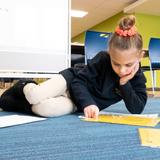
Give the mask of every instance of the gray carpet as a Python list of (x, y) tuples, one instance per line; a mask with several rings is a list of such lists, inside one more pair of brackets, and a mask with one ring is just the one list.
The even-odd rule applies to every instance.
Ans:
[[(0, 160), (160, 160), (160, 148), (141, 147), (138, 135), (138, 126), (131, 126), (114, 124), (102, 123), (85, 122), (78, 119), (78, 114), (74, 114), (55, 118), (50, 118), (44, 121), (31, 123), (22, 125), (5, 128), (0, 128)], [(144, 113), (160, 113), (160, 99), (155, 99), (151, 98), (153, 99), (149, 99), (146, 107)], [(123, 102), (121, 102), (108, 108), (107, 111), (116, 112), (127, 113), (125, 108)], [(13, 113), (0, 112), (0, 116)], [(154, 128), (160, 128), (160, 124), (159, 124)]]

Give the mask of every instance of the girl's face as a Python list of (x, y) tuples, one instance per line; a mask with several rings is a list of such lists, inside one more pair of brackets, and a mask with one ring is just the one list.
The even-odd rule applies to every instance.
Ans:
[(109, 54), (111, 59), (111, 64), (114, 71), (120, 78), (125, 76), (129, 75), (132, 71), (138, 64), (142, 58), (143, 57), (143, 53), (134, 48), (132, 48), (130, 49), (125, 50), (113, 49), (109, 50)]

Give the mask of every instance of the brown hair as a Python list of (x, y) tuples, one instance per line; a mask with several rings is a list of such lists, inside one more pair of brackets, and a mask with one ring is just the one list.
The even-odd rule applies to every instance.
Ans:
[[(136, 31), (134, 35), (128, 36), (130, 35), (124, 36), (119, 34), (115, 31), (111, 36), (109, 42), (109, 50), (112, 49), (118, 49), (123, 50), (133, 48), (137, 48), (137, 50), (142, 50), (143, 45), (142, 36)], [(125, 31), (129, 31), (131, 28), (135, 27), (135, 16), (131, 15), (127, 16), (121, 19), (118, 26), (119, 30), (123, 32)]]

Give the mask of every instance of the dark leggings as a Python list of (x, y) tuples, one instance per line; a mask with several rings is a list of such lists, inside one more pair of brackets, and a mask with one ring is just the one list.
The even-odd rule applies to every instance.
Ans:
[(29, 103), (26, 99), (24, 94), (23, 91), (24, 86), (28, 83), (35, 83), (36, 85), (36, 82), (32, 80), (21, 80), (19, 81), (10, 88), (8, 89), (1, 95), (0, 100), (0, 107), (5, 111), (14, 112), (18, 112), (30, 114), (34, 114), (31, 109), (32, 105), (30, 104)]

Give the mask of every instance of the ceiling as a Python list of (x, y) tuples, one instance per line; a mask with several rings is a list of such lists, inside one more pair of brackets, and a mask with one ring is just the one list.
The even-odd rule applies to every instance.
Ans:
[(122, 11), (123, 11), (126, 13), (132, 13), (134, 12), (147, 14), (156, 15), (160, 16), (160, 0), (71, 0), (71, 9), (87, 11), (88, 13), (85, 17), (81, 18), (76, 18), (72, 17), (71, 20), (71, 36), (72, 38), (76, 36), (90, 28), (96, 25)]

